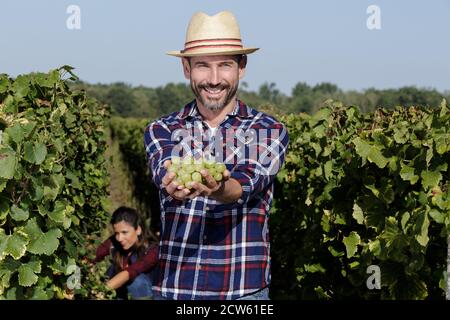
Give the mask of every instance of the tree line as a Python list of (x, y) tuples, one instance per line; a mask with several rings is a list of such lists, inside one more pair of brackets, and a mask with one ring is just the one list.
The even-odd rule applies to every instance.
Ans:
[[(290, 95), (283, 94), (273, 82), (266, 82), (256, 91), (249, 90), (247, 82), (242, 82), (239, 91), (239, 98), (249, 105), (270, 114), (287, 114), (304, 112), (310, 114), (314, 113), (323, 106), (324, 101), (331, 99), (340, 101), (347, 105), (354, 105), (359, 107), (362, 112), (370, 112), (379, 107), (392, 108), (399, 105), (406, 106), (438, 106), (443, 97), (450, 102), (450, 91), (440, 92), (431, 88), (419, 88), (412, 86), (408, 86), (395, 89), (380, 89), (370, 88), (362, 91), (350, 90), (344, 91), (334, 84), (327, 82), (311, 85), (304, 82), (298, 82), (293, 88)], [(194, 98), (189, 85), (182, 83), (170, 83), (155, 88), (140, 86), (134, 87), (123, 82), (108, 84), (91, 84), (80, 81), (72, 83), (73, 88), (85, 89), (88, 95), (97, 99), (101, 102), (111, 106), (112, 114), (117, 116), (153, 119), (165, 114), (178, 110)]]

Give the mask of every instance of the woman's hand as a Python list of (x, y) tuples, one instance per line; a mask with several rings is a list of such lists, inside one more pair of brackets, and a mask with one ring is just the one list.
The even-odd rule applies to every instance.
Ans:
[(124, 285), (129, 279), (129, 275), (128, 271), (125, 270), (118, 273), (113, 277), (109, 280), (107, 281), (106, 286), (111, 289), (116, 289)]

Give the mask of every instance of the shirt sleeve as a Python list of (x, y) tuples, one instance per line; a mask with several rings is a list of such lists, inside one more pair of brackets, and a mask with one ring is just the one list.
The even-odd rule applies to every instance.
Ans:
[(165, 161), (171, 159), (171, 154), (176, 141), (172, 141), (172, 132), (162, 120), (157, 120), (146, 127), (144, 135), (144, 144), (148, 161), (152, 175), (153, 180), (157, 187), (161, 189), (162, 179), (166, 173), (166, 170), (163, 165)]
[(136, 278), (139, 274), (148, 272), (152, 270), (156, 265), (158, 261), (158, 246), (151, 246), (148, 250), (145, 256), (138, 260), (134, 263), (133, 264), (128, 266), (125, 270), (127, 270), (128, 271), (130, 280), (132, 280)]
[(238, 205), (246, 203), (268, 186), (272, 184), (276, 175), (284, 164), (289, 139), (287, 130), (283, 124), (276, 122), (267, 129), (264, 129), (265, 133), (257, 135), (258, 139), (249, 146), (255, 151), (249, 153), (249, 157), (245, 162), (234, 167), (231, 173), (231, 177), (237, 180), (241, 185), (243, 191), (241, 198), (237, 200)]
[(110, 239), (107, 239), (97, 248), (96, 252), (96, 256), (94, 262), (95, 263), (97, 263), (103, 260), (106, 256), (110, 255), (110, 251), (111, 249), (112, 243)]

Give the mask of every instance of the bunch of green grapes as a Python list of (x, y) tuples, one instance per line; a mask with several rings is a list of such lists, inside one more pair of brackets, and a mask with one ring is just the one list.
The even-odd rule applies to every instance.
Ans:
[(201, 158), (203, 159), (195, 159), (191, 157), (186, 157), (182, 158), (178, 157), (172, 157), (171, 164), (168, 168), (168, 172), (174, 172), (176, 175), (174, 181), (179, 185), (191, 189), (192, 187), (192, 183), (195, 182), (206, 184), (206, 180), (201, 175), (200, 171), (204, 169), (208, 171), (210, 176), (211, 176), (218, 182), (222, 181), (223, 177), (223, 173), (225, 172), (226, 168), (225, 164), (221, 163), (217, 163), (215, 160), (211, 159)]

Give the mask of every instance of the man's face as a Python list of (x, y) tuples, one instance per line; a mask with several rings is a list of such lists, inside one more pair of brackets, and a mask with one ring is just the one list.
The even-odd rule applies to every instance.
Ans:
[(221, 110), (234, 100), (238, 88), (239, 80), (243, 77), (245, 69), (245, 60), (239, 66), (236, 56), (223, 56), (190, 57), (190, 60), (183, 58), (183, 66), (185, 77), (190, 80), (191, 87), (198, 101), (206, 108), (210, 110)]

